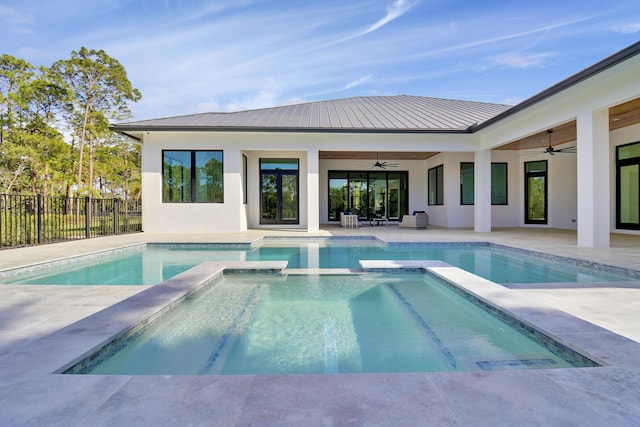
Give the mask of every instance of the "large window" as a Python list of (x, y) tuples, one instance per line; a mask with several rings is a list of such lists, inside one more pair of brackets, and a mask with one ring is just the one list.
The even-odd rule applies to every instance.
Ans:
[(616, 147), (616, 183), (616, 227), (620, 229), (631, 229), (636, 230), (640, 229), (640, 142)]
[(547, 160), (542, 161), (525, 162), (525, 224), (547, 224), (547, 190), (548, 186), (547, 177)]
[(444, 193), (443, 164), (428, 170), (428, 205), (443, 205), (444, 203), (443, 197)]
[[(507, 163), (491, 163), (491, 205), (508, 205), (507, 194)], [(460, 205), (474, 205), (474, 162), (462, 162), (460, 165)]]
[(174, 150), (164, 150), (162, 154), (163, 158), (163, 202), (172, 203), (224, 203), (223, 166), (223, 152), (219, 150), (196, 151)]
[(328, 219), (337, 222), (340, 218), (340, 212), (348, 211), (359, 216), (360, 219), (368, 219), (374, 217), (383, 217), (393, 220), (398, 220), (403, 215), (408, 213), (408, 172), (367, 172), (345, 171), (329, 171), (329, 206)]

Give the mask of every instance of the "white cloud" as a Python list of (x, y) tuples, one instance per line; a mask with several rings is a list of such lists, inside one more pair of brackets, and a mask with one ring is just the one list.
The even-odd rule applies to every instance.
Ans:
[(371, 80), (373, 76), (370, 74), (368, 74), (350, 82), (346, 85), (345, 84), (344, 90), (350, 89), (357, 86), (361, 85)]
[(624, 24), (620, 24), (612, 27), (612, 31), (623, 34), (631, 34), (633, 33), (640, 32), (640, 22), (635, 22), (637, 23)]
[(394, 0), (392, 4), (388, 6), (386, 15), (365, 29), (356, 33), (334, 40), (316, 46), (316, 49), (324, 48), (355, 39), (376, 31), (390, 22), (404, 15), (412, 8), (420, 2), (418, 1)]
[(400, 17), (406, 13), (418, 3), (418, 1), (395, 0), (392, 4), (387, 7), (387, 14), (382, 18), (370, 26), (359, 35), (363, 35), (369, 33), (378, 29), (382, 27), (392, 21)]
[(28, 34), (33, 32), (27, 25), (32, 23), (32, 18), (26, 14), (21, 13), (15, 9), (4, 5), (0, 4), (0, 22), (11, 32), (15, 33)]
[(518, 68), (522, 69), (538, 67), (542, 66), (547, 59), (556, 55), (547, 51), (542, 53), (525, 54), (515, 53), (507, 53), (493, 57), (493, 62), (499, 65), (505, 66), (509, 68)]
[(208, 101), (203, 101), (198, 103), (195, 107), (195, 112), (203, 113), (206, 112), (211, 112), (218, 111), (219, 107), (219, 105), (216, 101), (212, 100)]
[(278, 100), (281, 92), (281, 84), (276, 78), (267, 78), (262, 85), (262, 89), (254, 93), (252, 93), (240, 100), (236, 100), (228, 103), (225, 107), (225, 111), (231, 111), (248, 110), (264, 108), (274, 106), (279, 104)]

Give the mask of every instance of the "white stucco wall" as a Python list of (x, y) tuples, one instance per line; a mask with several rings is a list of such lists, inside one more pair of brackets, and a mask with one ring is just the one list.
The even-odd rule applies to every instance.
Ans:
[[(157, 132), (145, 135), (142, 147), (143, 218), (144, 232), (198, 232), (243, 231), (248, 227), (242, 201), (242, 163), (240, 151), (233, 148), (233, 144), (216, 134), (204, 133), (194, 133)], [(224, 203), (162, 203), (162, 150), (180, 150), (193, 150), (222, 149), (224, 165)]]
[[(474, 227), (474, 205), (460, 205), (460, 162), (474, 162), (474, 152), (465, 153), (442, 153), (427, 160), (425, 169), (427, 170), (442, 164), (444, 168), (444, 205), (438, 206), (427, 206), (427, 210), (430, 216), (430, 223), (443, 227), (460, 228)], [(520, 178), (522, 170), (522, 160), (518, 152), (493, 150), (491, 154), (491, 161), (507, 163), (508, 179), (508, 204), (491, 206), (492, 227), (511, 227), (523, 225), (523, 207), (522, 177)]]

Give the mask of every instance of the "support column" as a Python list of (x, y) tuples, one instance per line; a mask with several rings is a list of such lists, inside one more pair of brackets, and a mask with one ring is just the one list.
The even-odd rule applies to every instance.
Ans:
[(229, 213), (228, 221), (234, 223), (228, 231), (234, 231), (238, 232), (247, 230), (246, 210), (244, 206), (243, 199), (242, 154), (239, 149), (225, 149), (224, 154), (224, 205), (230, 207), (225, 211)]
[(491, 150), (475, 151), (474, 164), (474, 230), (477, 232), (491, 232)]
[(610, 190), (610, 159), (608, 109), (598, 111), (589, 111), (579, 114), (577, 118), (577, 234), (578, 246), (598, 248), (609, 247), (610, 243), (610, 207), (611, 203)]
[(307, 231), (311, 232), (315, 232), (319, 231), (319, 195), (319, 153), (318, 149), (307, 149), (307, 186), (306, 193), (307, 201), (307, 210), (306, 214), (307, 218)]

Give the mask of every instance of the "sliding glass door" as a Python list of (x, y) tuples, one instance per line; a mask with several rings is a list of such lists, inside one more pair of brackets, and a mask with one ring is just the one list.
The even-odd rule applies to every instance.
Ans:
[(364, 220), (375, 217), (383, 217), (393, 220), (397, 220), (403, 215), (408, 213), (408, 172), (385, 172), (337, 171), (329, 171), (329, 196), (328, 217), (330, 221), (339, 221), (341, 212), (346, 211), (358, 215), (359, 219)]

